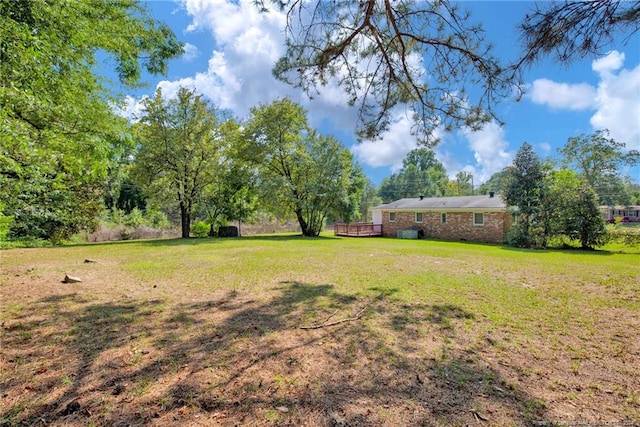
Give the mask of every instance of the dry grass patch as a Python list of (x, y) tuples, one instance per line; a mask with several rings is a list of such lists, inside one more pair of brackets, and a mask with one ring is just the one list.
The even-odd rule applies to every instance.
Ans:
[[(640, 372), (638, 255), (516, 251), (493, 246), (418, 241), (276, 238), (222, 240), (138, 242), (2, 252), (2, 345), (0, 349), (0, 425), (320, 425), (562, 425), (579, 422), (633, 424), (640, 420)], [(65, 272), (83, 277), (83, 283), (60, 284)], [(331, 326), (305, 330), (299, 327), (348, 320)]]

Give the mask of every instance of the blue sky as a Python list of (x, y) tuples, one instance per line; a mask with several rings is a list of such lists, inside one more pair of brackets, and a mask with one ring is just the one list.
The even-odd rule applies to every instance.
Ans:
[[(313, 100), (308, 100), (301, 92), (278, 81), (271, 75), (271, 67), (283, 51), (282, 34), (285, 18), (280, 12), (258, 13), (251, 0), (180, 0), (176, 1), (152, 1), (147, 4), (154, 17), (167, 23), (186, 46), (184, 57), (172, 60), (167, 76), (144, 76), (147, 87), (126, 92), (126, 115), (140, 113), (140, 98), (151, 96), (158, 86), (170, 97), (181, 86), (194, 88), (220, 107), (231, 110), (240, 120), (246, 118), (252, 106), (286, 96), (299, 103), (308, 111), (311, 124), (325, 133), (334, 135), (349, 148), (375, 185), (398, 169), (407, 152), (417, 146), (410, 133), (410, 121), (402, 114), (398, 114), (382, 141), (355, 143), (355, 112), (347, 106), (339, 89), (330, 86)], [(566, 67), (545, 59), (528, 69), (525, 75), (526, 95), (520, 102), (506, 100), (495, 109), (506, 124), (502, 127), (490, 122), (479, 133), (461, 129), (441, 134), (442, 142), (434, 150), (452, 178), (460, 170), (472, 172), (476, 186), (512, 162), (513, 156), (524, 141), (530, 143), (542, 158), (557, 157), (557, 151), (570, 137), (593, 133), (597, 129), (609, 129), (611, 138), (626, 144), (627, 149), (640, 149), (640, 34), (624, 42), (621, 35), (607, 54), (578, 61)], [(499, 57), (507, 62), (516, 58), (521, 50), (515, 26), (534, 3), (527, 1), (464, 1), (461, 6), (472, 10), (472, 19), (482, 24)], [(626, 171), (635, 182), (640, 182), (640, 167)]]

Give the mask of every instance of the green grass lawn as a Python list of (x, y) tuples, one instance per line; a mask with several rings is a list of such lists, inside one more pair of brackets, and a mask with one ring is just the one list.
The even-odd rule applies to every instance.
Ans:
[[(2, 251), (1, 319), (3, 324), (0, 382), (4, 395), (0, 408), (0, 425), (37, 424), (41, 419), (49, 425), (113, 425), (119, 423), (139, 425), (443, 425), (563, 425), (580, 422), (639, 422), (640, 410), (640, 249), (610, 246), (601, 251), (522, 250), (494, 245), (417, 240), (336, 238), (328, 234), (314, 239), (288, 235), (246, 237), (242, 238), (141, 241)], [(83, 283), (60, 283), (66, 274), (82, 277)]]

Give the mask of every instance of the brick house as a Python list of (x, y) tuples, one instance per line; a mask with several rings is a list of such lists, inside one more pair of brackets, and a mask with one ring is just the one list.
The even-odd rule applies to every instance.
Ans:
[(615, 222), (616, 218), (620, 218), (624, 222), (640, 222), (640, 205), (631, 205), (629, 206), (601, 206), (600, 208), (604, 219), (608, 222)]
[(443, 239), (448, 240), (462, 240), (479, 242), (502, 243), (512, 222), (512, 217), (507, 211), (505, 202), (500, 195), (491, 195), (425, 198), (405, 198), (390, 203), (377, 206), (372, 209), (374, 224), (382, 224), (382, 236), (387, 237), (395, 237), (408, 234), (403, 230), (415, 230), (419, 237)]

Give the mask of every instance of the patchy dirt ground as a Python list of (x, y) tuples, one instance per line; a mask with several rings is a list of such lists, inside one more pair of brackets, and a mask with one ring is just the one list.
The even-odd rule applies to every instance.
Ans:
[[(79, 268), (83, 283), (61, 284), (64, 272), (54, 264), (23, 265), (2, 270), (2, 335), (0, 353), (1, 426), (179, 426), (289, 425), (294, 426), (550, 426), (554, 425), (609, 426), (640, 426), (640, 345), (638, 341), (639, 319), (615, 310), (597, 314), (602, 329), (586, 333), (568, 328), (562, 340), (544, 340), (544, 324), (536, 334), (488, 327), (488, 321), (455, 305), (400, 302), (389, 293), (366, 297), (339, 294), (330, 286), (287, 281), (266, 285), (261, 294), (225, 289), (212, 293), (184, 291), (179, 283), (137, 282), (109, 263), (89, 263)], [(300, 326), (319, 326), (330, 323), (335, 325), (306, 330)]]

